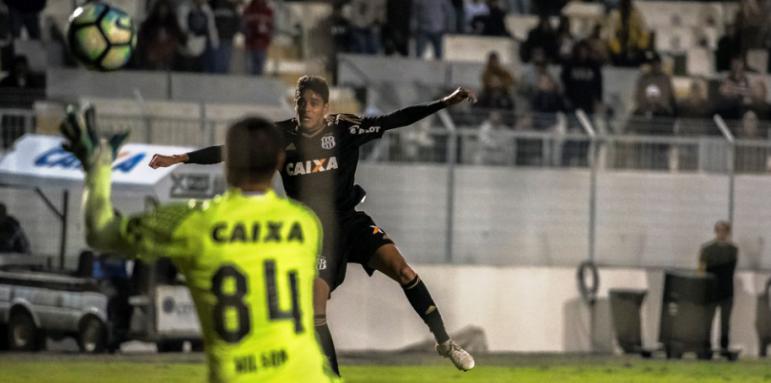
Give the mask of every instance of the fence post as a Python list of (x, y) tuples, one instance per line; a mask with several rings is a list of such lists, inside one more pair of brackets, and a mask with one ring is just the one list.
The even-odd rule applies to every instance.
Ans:
[(459, 138), (454, 122), (446, 110), (442, 110), (437, 114), (447, 130), (448, 135), (447, 152), (447, 162), (448, 166), (447, 175), (446, 226), (446, 231), (445, 254), (447, 263), (452, 263), (454, 258), (453, 251), (454, 210), (455, 190), (455, 168), (457, 160), (457, 141)]
[(735, 148), (735, 138), (720, 115), (714, 114), (713, 119), (718, 128), (722, 133), (728, 144), (728, 164), (729, 180), (728, 213), (728, 220), (733, 227), (735, 203)]
[(151, 117), (147, 110), (145, 101), (139, 89), (135, 88), (133, 92), (135, 100), (139, 106), (142, 117), (143, 122), (145, 126), (145, 143), (153, 143), (152, 139), (153, 135), (153, 131)]
[(598, 145), (596, 133), (590, 120), (583, 110), (579, 109), (576, 112), (576, 116), (580, 124), (590, 139), (589, 156), (588, 161), (590, 169), (589, 213), (588, 254), (588, 258), (590, 262), (594, 263), (595, 257), (596, 226), (597, 174), (599, 164), (598, 157)]

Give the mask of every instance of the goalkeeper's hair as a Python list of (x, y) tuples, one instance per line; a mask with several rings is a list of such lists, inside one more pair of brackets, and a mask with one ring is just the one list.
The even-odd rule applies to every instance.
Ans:
[(295, 91), (295, 100), (301, 99), (303, 94), (306, 90), (310, 90), (316, 93), (322, 98), (325, 103), (329, 103), (329, 87), (327, 81), (322, 77), (318, 76), (304, 75), (298, 79), (297, 85)]
[(247, 117), (235, 123), (228, 129), (224, 153), (227, 183), (232, 186), (238, 186), (245, 183), (269, 181), (279, 166), (283, 157), (284, 141), (283, 136), (276, 126), (270, 121), (259, 117)]

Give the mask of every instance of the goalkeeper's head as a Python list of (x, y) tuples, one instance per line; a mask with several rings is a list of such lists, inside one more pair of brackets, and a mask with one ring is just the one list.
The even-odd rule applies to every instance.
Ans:
[(245, 190), (257, 190), (269, 187), (275, 171), (282, 166), (285, 158), (283, 136), (276, 126), (271, 122), (265, 119), (256, 117), (248, 117), (237, 122), (230, 127), (227, 133), (224, 157), (225, 161), (226, 178), (228, 185)]

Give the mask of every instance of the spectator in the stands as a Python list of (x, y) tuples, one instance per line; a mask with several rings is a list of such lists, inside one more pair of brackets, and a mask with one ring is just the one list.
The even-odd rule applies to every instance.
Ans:
[(12, 66), (13, 48), (13, 42), (10, 25), (10, 14), (7, 6), (0, 0), (0, 69), (5, 70)]
[(506, 165), (509, 161), (509, 154), (511, 151), (511, 138), (506, 136), (505, 132), (509, 129), (504, 121), (500, 111), (491, 111), (488, 117), (480, 126), (477, 137), (478, 141), (478, 147), (473, 160), (475, 164), (482, 165)]
[(514, 77), (509, 70), (503, 66), (497, 53), (491, 52), (488, 56), (488, 60), (481, 77), (482, 88), (479, 95), (478, 107), (497, 109), (512, 111), (514, 110), (513, 90), (515, 84)]
[(40, 14), (46, 6), (47, 0), (5, 0), (10, 13), (10, 25), (13, 37), (19, 39), (21, 36), (22, 29), (26, 30), (28, 37), (34, 40), (39, 40), (41, 36), (40, 19)]
[(621, 0), (618, 8), (611, 11), (607, 19), (607, 29), (609, 32), (609, 37), (608, 46), (611, 59), (615, 65), (622, 66), (638, 66), (644, 59), (644, 54), (646, 50), (650, 48), (650, 36), (643, 15), (631, 0)]
[[(763, 173), (767, 172), (767, 163), (769, 150), (767, 146), (753, 146), (738, 144), (735, 149), (735, 167), (736, 171), (746, 173)], [(742, 140), (765, 140), (768, 136), (768, 130), (763, 128), (760, 123), (758, 115), (753, 110), (748, 110), (743, 116), (739, 128), (736, 132), (736, 138)]]
[(590, 49), (590, 55), (595, 62), (602, 64), (607, 63), (608, 59), (608, 49), (607, 42), (602, 36), (602, 25), (597, 24), (592, 28), (592, 32), (584, 40), (588, 45)]
[(718, 41), (715, 53), (715, 64), (717, 72), (723, 72), (731, 70), (731, 60), (736, 57), (742, 57), (742, 45), (740, 36), (738, 32), (738, 27), (734, 24), (730, 24), (725, 27), (725, 33)]
[(219, 39), (219, 45), (214, 51), (214, 73), (226, 74), (230, 72), (231, 59), (233, 50), (233, 43), (235, 35), (241, 30), (242, 23), (239, 8), (239, 0), (215, 0), (213, 7), (216, 28)]
[[(711, 110), (712, 108), (708, 98), (706, 83), (705, 79), (696, 78), (691, 80), (689, 91), (686, 97), (678, 108), (678, 117), (687, 120), (705, 119), (710, 117)], [(688, 132), (680, 132), (684, 133), (688, 134)]]
[(566, 16), (560, 16), (557, 32), (558, 58), (558, 61), (562, 63), (566, 62), (572, 59), (573, 55), (573, 48), (576, 43), (576, 40), (571, 31), (570, 19)]
[[(673, 86), (671, 76), (664, 72), (660, 56), (654, 52), (650, 52), (646, 54), (649, 67), (648, 70), (643, 72), (638, 79), (635, 89), (635, 98), (636, 104), (635, 115), (642, 116), (650, 118), (655, 117), (674, 117), (676, 112), (676, 106)], [(672, 133), (670, 132), (649, 132), (652, 133)]]
[[(699, 270), (713, 275), (715, 280), (712, 300), (717, 301), (720, 309), (720, 346), (723, 353), (728, 352), (730, 329), (730, 321), (734, 298), (734, 276), (739, 254), (738, 248), (731, 240), (731, 224), (727, 221), (718, 221), (714, 227), (715, 239), (702, 245), (699, 257)], [(711, 349), (711, 344), (706, 345)]]
[(472, 33), (487, 36), (510, 36), (505, 24), (505, 18), (506, 14), (498, 0), (490, 0), (487, 2), (488, 10), (487, 14), (478, 14), (472, 19), (471, 24)]
[(32, 72), (30, 69), (27, 57), (19, 55), (14, 57), (13, 66), (10, 70), (7, 76), (0, 80), (0, 88), (29, 89), (45, 89), (45, 79), (44, 75)]
[(214, 62), (214, 52), (219, 46), (219, 39), (217, 31), (213, 12), (211, 8), (205, 0), (189, 0), (180, 5), (177, 10), (178, 21), (181, 29), (185, 35), (186, 44), (183, 50), (181, 59), (179, 64), (181, 70), (197, 72), (214, 72), (215, 67)]
[(552, 16), (560, 16), (562, 9), (567, 4), (568, 0), (539, 0), (534, 2), (536, 12), (541, 15)]
[(333, 45), (336, 51), (342, 53), (347, 53), (351, 51), (351, 26), (349, 18), (346, 16), (348, 9), (344, 3), (335, 3), (332, 8), (332, 11), (329, 18), (330, 32), (333, 41)]
[(452, 5), (454, 13), (454, 19), (455, 23), (453, 27), (452, 33), (460, 34), (467, 33), (465, 18), (465, 0), (451, 0)]
[(449, 0), (412, 0), (412, 14), (416, 43), (416, 57), (422, 58), (428, 45), (431, 45), (435, 59), (441, 59), (443, 55), (442, 41), (444, 34), (449, 31), (450, 20), (454, 17), (454, 10)]
[(581, 40), (573, 48), (571, 58), (562, 67), (561, 77), (564, 88), (568, 111), (573, 111), (580, 109), (589, 114), (592, 114), (599, 109), (602, 102), (603, 92), (603, 80), (601, 64), (593, 60), (591, 56), (591, 52), (587, 42)]
[[(601, 109), (603, 93), (603, 76), (600, 64), (592, 59), (589, 44), (585, 41), (581, 41), (575, 44), (571, 57), (562, 67), (561, 76), (565, 97), (565, 108), (570, 114), (568, 131), (579, 133), (584, 131), (573, 116), (577, 110), (581, 110), (591, 116)], [(568, 140), (563, 147), (562, 163), (566, 166), (582, 166), (587, 163), (588, 141)]]
[(751, 106), (748, 108), (756, 114), (759, 120), (764, 121), (771, 121), (771, 106), (768, 101), (768, 91), (766, 85), (762, 80), (751, 82)]
[[(663, 71), (660, 55), (654, 52), (646, 52), (646, 63), (643, 67), (635, 88), (635, 108), (632, 116), (629, 120), (626, 129), (630, 133), (644, 135), (673, 135), (675, 126), (674, 121), (676, 114), (676, 104), (671, 76)], [(669, 169), (669, 145), (656, 143), (630, 144), (627, 154), (633, 162), (632, 166), (647, 169)]]
[(243, 25), (245, 40), (245, 45), (249, 71), (253, 75), (263, 75), (268, 52), (274, 31), (274, 22), (273, 11), (266, 0), (251, 0), (244, 10), (243, 15)]
[[(546, 61), (542, 59), (538, 59), (533, 63), (535, 71), (535, 79), (530, 97), (530, 103), (532, 111), (538, 114), (547, 115), (551, 115), (563, 111), (564, 107), (563, 98), (559, 83), (550, 72)], [(554, 125), (554, 121), (541, 119), (537, 122), (534, 122), (534, 127), (539, 130), (545, 129)]]
[(385, 55), (391, 55), (396, 53), (402, 56), (408, 56), (409, 52), (410, 28), (412, 0), (387, 0), (386, 5), (386, 19), (382, 30), (383, 36), (383, 47)]
[(18, 220), (7, 213), (7, 209), (5, 203), (0, 203), (0, 253), (13, 253), (30, 254), (30, 247), (29, 242)]
[(177, 19), (168, 0), (157, 0), (148, 16), (139, 28), (137, 54), (138, 60), (138, 64), (141, 69), (154, 70), (169, 70), (173, 67), (176, 54), (179, 47), (183, 45), (184, 35), (179, 27)]
[(489, 9), (486, 1), (480, 0), (470, 0), (465, 2), (464, 15), (466, 24), (466, 28), (472, 33), (480, 34), (475, 31), (474, 24), (473, 24), (475, 20), (480, 20), (480, 19), (489, 15)]
[(363, 54), (377, 54), (380, 50), (380, 28), (384, 23), (386, 15), (386, 5), (385, 0), (352, 0), (350, 4), (351, 48), (351, 52)]
[(542, 14), (539, 17), (538, 24), (533, 29), (529, 31), (526, 39), (520, 49), (520, 57), (523, 62), (528, 63), (532, 60), (534, 51), (540, 49), (548, 62), (556, 62), (558, 55), (558, 45), (557, 34), (550, 21), (548, 16)]
[(766, 26), (769, 20), (769, 13), (771, 9), (765, 9), (766, 5), (764, 1), (760, 0), (740, 0), (740, 4), (736, 16), (736, 23), (741, 44), (741, 53), (746, 54), (747, 50), (763, 48), (766, 30)]
[(731, 62), (731, 71), (720, 84), (719, 89), (719, 99), (717, 112), (725, 119), (736, 120), (740, 119), (744, 111), (752, 105), (752, 93), (750, 80), (745, 71), (744, 60), (740, 57), (735, 57)]

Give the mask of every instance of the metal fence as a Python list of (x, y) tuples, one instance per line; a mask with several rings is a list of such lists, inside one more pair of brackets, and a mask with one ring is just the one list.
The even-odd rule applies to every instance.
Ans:
[(32, 133), (36, 131), (35, 126), (35, 115), (33, 111), (26, 109), (0, 109), (0, 153), (10, 147), (16, 139), (27, 133)]
[[(699, 244), (710, 237), (711, 222), (716, 218), (732, 219), (741, 233), (742, 268), (771, 268), (771, 261), (763, 244), (771, 240), (763, 228), (771, 224), (771, 214), (758, 207), (765, 206), (762, 190), (771, 185), (768, 173), (771, 142), (764, 138), (748, 139), (734, 123), (717, 120), (689, 121), (687, 134), (677, 130), (683, 121), (666, 121), (660, 125), (673, 127), (667, 134), (626, 129), (630, 121), (571, 115), (511, 115), (490, 122), (483, 114), (472, 118), (441, 112), (435, 117), (390, 133), (360, 149), (362, 164), (369, 167), (356, 178), (376, 194), (366, 208), (373, 211), (415, 261), (494, 264), (571, 265), (589, 257), (604, 265), (642, 267), (688, 267)], [(98, 121), (103, 132), (132, 129), (132, 141), (196, 147), (222, 143), (228, 120), (212, 120), (202, 115), (185, 118), (165, 118), (99, 114)], [(14, 125), (3, 125), (4, 146), (24, 132), (34, 132), (34, 117), (30, 112), (2, 110), (0, 116), (13, 116)], [(404, 183), (405, 169), (409, 169), (410, 183)], [(411, 164), (396, 168), (380, 164)], [(673, 252), (681, 255), (679, 259), (670, 259)], [(512, 247), (528, 250), (512, 253)]]

